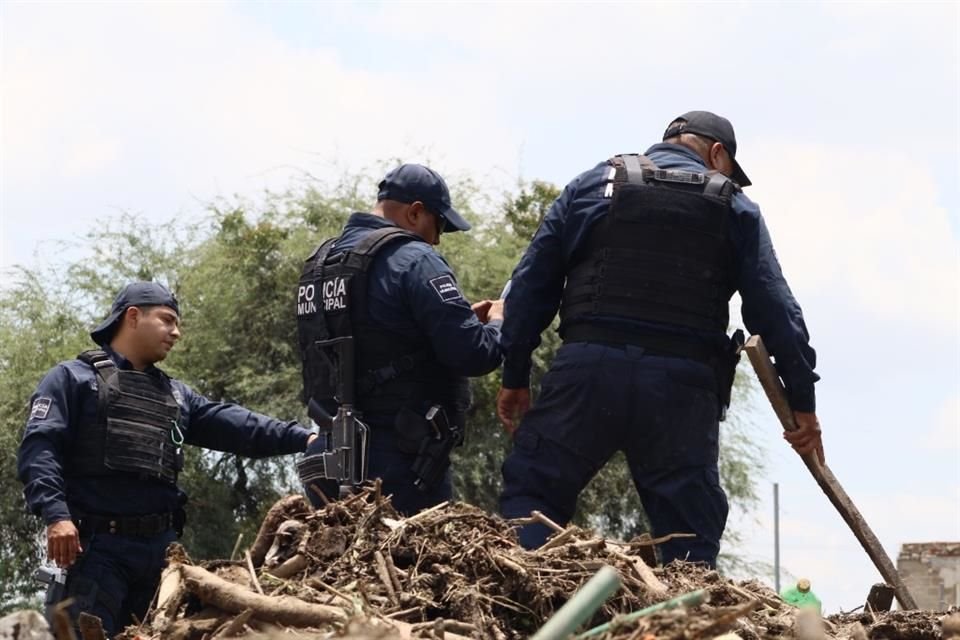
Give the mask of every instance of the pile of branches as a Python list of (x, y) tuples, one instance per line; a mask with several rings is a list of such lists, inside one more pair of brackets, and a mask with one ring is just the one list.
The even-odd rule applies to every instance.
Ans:
[[(315, 511), (302, 496), (287, 496), (274, 505), (242, 560), (193, 564), (178, 545), (172, 546), (154, 608), (141, 625), (125, 630), (125, 639), (200, 640), (258, 634), (324, 638), (477, 638), (507, 640), (532, 636), (569, 598), (605, 564), (615, 568), (623, 586), (594, 614), (587, 627), (611, 623), (589, 636), (606, 640), (641, 640), (714, 638), (733, 632), (742, 640), (804, 636), (794, 610), (756, 580), (736, 584), (701, 566), (678, 562), (655, 570), (648, 564), (654, 540), (639, 539), (626, 543), (607, 540), (574, 526), (561, 528), (535, 512), (531, 519), (555, 528), (556, 534), (536, 552), (520, 548), (512, 524), (463, 503), (444, 504), (402, 519), (376, 487)], [(941, 638), (937, 616), (931, 613), (920, 625), (913, 618), (900, 629), (887, 618), (843, 620), (838, 624), (816, 618), (804, 640), (866, 636), (872, 624), (885, 624), (885, 638)], [(705, 590), (705, 603), (690, 609), (673, 609), (634, 619), (624, 615), (696, 590)]]

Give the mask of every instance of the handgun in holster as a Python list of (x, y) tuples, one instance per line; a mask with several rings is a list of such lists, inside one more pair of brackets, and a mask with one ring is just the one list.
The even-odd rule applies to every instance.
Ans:
[(44, 616), (48, 623), (52, 626), (54, 622), (53, 617), (53, 613), (56, 606), (66, 598), (66, 587), (67, 569), (40, 567), (33, 573), (33, 578), (36, 582), (46, 585), (47, 588), (44, 600)]
[(338, 405), (337, 413), (328, 421), (329, 427), (325, 428), (328, 416), (319, 404), (312, 400), (308, 408), (310, 415), (321, 428), (320, 438), (325, 436), (328, 450), (321, 453), (305, 456), (297, 462), (298, 473), (303, 484), (308, 486), (317, 480), (335, 480), (344, 486), (356, 486), (367, 480), (369, 437), (369, 428), (360, 420), (360, 416), (354, 409), (355, 395), (354, 346), (352, 337), (341, 337), (317, 342), (316, 345), (332, 370), (337, 372), (337, 390), (335, 398)]
[(463, 432), (455, 425), (451, 424), (443, 407), (439, 405), (433, 405), (427, 412), (424, 417), (430, 428), (428, 434), (421, 442), (417, 456), (412, 466), (412, 470), (416, 477), (414, 484), (420, 491), (425, 491), (435, 486), (443, 477), (450, 465), (450, 456), (452, 449), (463, 442)]
[(724, 421), (731, 401), (732, 389), (737, 367), (739, 363), (745, 339), (742, 329), (737, 329), (729, 338), (715, 368), (718, 396), (720, 403), (720, 421)]

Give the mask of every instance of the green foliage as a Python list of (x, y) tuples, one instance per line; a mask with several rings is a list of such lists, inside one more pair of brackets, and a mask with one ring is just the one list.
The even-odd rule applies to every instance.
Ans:
[(517, 236), (528, 239), (532, 238), (545, 216), (551, 204), (560, 196), (561, 190), (553, 184), (540, 181), (534, 181), (527, 185), (521, 185), (520, 190), (516, 196), (508, 199), (504, 207), (504, 218), (510, 225)]
[(0, 458), (0, 513), (0, 613), (14, 607), (19, 600), (30, 598), (36, 590), (30, 575), (41, 559), (41, 524), (38, 519), (28, 515), (22, 497), (22, 486), (17, 479), (16, 453), (29, 410), (29, 399), (36, 384), (52, 364), (74, 356), (84, 348), (84, 322), (75, 314), (76, 300), (69, 288), (46, 286), (45, 282), (56, 281), (53, 273), (38, 273), (17, 270), (10, 288), (0, 291), (0, 451), (4, 452)]
[[(20, 483), (16, 480), (15, 455), (26, 417), (28, 397), (47, 369), (91, 346), (86, 332), (107, 310), (117, 289), (132, 279), (155, 279), (170, 284), (181, 302), (183, 339), (162, 367), (210, 398), (236, 403), (284, 419), (306, 419), (300, 399), (302, 385), (293, 308), (301, 263), (321, 241), (338, 233), (351, 211), (370, 209), (382, 167), (355, 174), (346, 174), (329, 185), (312, 179), (286, 193), (266, 193), (257, 205), (238, 199), (213, 202), (203, 223), (188, 227), (155, 227), (127, 214), (86, 238), (87, 258), (46, 271), (19, 269), (12, 285), (0, 291), (0, 442), (5, 453), (0, 459), (0, 607), (35, 594), (29, 576), (41, 560), (42, 526), (24, 509)], [(260, 460), (240, 459), (231, 454), (189, 448), (181, 484), (190, 496), (185, 545), (194, 558), (228, 557), (241, 533), (249, 545), (264, 513), (279, 496), (297, 489), (291, 457)], [(470, 301), (497, 296), (559, 190), (543, 181), (524, 184), (504, 200), (491, 197), (468, 179), (450, 181), (456, 207), (475, 225), (471, 232), (443, 235), (441, 249)], [(467, 441), (454, 457), (456, 496), (484, 508), (496, 511), (501, 484), (500, 465), (511, 443), (496, 419), (494, 405), (501, 378), (498, 372), (474, 380)], [(616, 458), (594, 480), (581, 497), (577, 519), (610, 535), (628, 537), (645, 529), (643, 513), (621, 456)], [(755, 500), (754, 485), (759, 456), (746, 424), (735, 420), (723, 426), (722, 478), (733, 503), (747, 507)], [(534, 354), (533, 393), (560, 343), (553, 326)]]

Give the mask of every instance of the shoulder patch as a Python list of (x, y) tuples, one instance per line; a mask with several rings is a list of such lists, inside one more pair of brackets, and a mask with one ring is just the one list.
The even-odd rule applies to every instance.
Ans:
[(48, 397), (38, 397), (32, 404), (30, 415), (30, 419), (42, 420), (46, 418), (52, 403), (52, 399)]
[(429, 282), (443, 302), (451, 302), (463, 299), (462, 295), (458, 288), (456, 283), (451, 275), (447, 274), (433, 278)]

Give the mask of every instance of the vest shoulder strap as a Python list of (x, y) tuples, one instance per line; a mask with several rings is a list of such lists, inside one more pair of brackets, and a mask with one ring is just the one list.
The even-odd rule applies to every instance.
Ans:
[(373, 259), (379, 251), (394, 241), (401, 239), (408, 241), (423, 240), (416, 235), (399, 227), (384, 227), (373, 231), (363, 236), (357, 244), (347, 252), (346, 260), (348, 266), (364, 271), (368, 268)]
[(608, 163), (615, 169), (611, 175), (611, 180), (616, 186), (625, 183), (644, 184), (644, 171), (655, 171), (659, 168), (647, 157), (640, 154), (619, 154), (609, 159)]
[(353, 306), (351, 321), (361, 324), (367, 322), (367, 272), (378, 252), (394, 241), (402, 240), (406, 241), (421, 240), (419, 236), (398, 227), (385, 227), (373, 231), (367, 234), (352, 248), (347, 251), (342, 257), (344, 267), (355, 272), (356, 276), (351, 294)]
[(108, 378), (113, 374), (116, 369), (116, 365), (105, 351), (101, 349), (93, 349), (80, 353), (76, 358), (93, 367), (98, 377), (103, 380)]
[(93, 349), (80, 353), (77, 358), (93, 367), (98, 379), (97, 420), (99, 424), (105, 424), (110, 398), (109, 380), (113, 377), (117, 370), (116, 365), (105, 351), (101, 349)]
[(312, 266), (312, 272), (314, 277), (318, 277), (322, 276), (322, 271), (323, 265), (335, 243), (339, 239), (335, 237), (327, 240), (320, 245), (306, 260), (308, 270)]
[[(321, 244), (307, 260), (304, 270), (304, 275), (309, 273), (314, 282), (322, 282), (324, 275), (324, 267), (327, 259), (336, 242), (339, 238), (334, 237)], [(330, 339), (330, 331), (324, 315), (321, 312), (316, 319), (317, 339), (322, 340)]]
[(739, 186), (729, 178), (718, 171), (711, 171), (707, 173), (708, 179), (707, 183), (704, 188), (704, 195), (718, 198), (727, 199), (731, 198), (733, 194), (740, 190)]
[(615, 185), (626, 183), (641, 185), (652, 182), (671, 183), (683, 185), (699, 185), (704, 195), (715, 198), (728, 199), (740, 188), (731, 179), (717, 171), (711, 170), (704, 173), (661, 169), (646, 156), (638, 154), (619, 154), (608, 161), (616, 170), (614, 181)]

